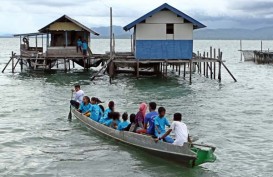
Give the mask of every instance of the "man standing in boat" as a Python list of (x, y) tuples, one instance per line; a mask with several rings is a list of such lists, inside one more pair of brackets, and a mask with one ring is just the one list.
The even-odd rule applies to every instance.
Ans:
[(75, 107), (77, 109), (78, 109), (83, 100), (84, 94), (85, 93), (81, 90), (80, 85), (75, 85), (75, 89), (72, 89), (72, 92), (75, 92), (74, 96), (74, 100), (72, 100), (70, 101), (71, 105)]

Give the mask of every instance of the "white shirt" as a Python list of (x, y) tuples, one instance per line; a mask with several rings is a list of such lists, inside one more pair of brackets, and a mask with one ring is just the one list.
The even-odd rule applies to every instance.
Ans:
[(188, 137), (189, 133), (187, 127), (185, 123), (177, 121), (173, 121), (175, 122), (172, 122), (170, 129), (172, 129), (172, 131), (175, 135), (175, 140), (173, 144), (175, 145), (184, 146), (182, 145), (186, 142), (188, 142)]
[(81, 90), (77, 91), (75, 94), (75, 98), (73, 99), (79, 103), (82, 103), (84, 95), (84, 92)]

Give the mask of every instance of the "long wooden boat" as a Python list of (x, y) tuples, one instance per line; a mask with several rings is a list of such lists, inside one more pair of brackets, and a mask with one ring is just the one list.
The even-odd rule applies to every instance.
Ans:
[(177, 146), (163, 142), (158, 142), (156, 143), (152, 137), (148, 136), (125, 131), (119, 131), (98, 123), (87, 117), (78, 112), (76, 109), (72, 108), (72, 112), (76, 118), (86, 126), (91, 129), (100, 134), (102, 134), (121, 142), (141, 149), (149, 153), (165, 159), (169, 160), (183, 164), (188, 165), (191, 167), (197, 166), (207, 162), (213, 162), (216, 160), (216, 156), (214, 155), (215, 147), (210, 146), (206, 145), (195, 145), (186, 143), (182, 146)]

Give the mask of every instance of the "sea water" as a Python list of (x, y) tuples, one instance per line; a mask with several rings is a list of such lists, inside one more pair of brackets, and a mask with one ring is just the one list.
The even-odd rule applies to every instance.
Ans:
[[(236, 84), (223, 68), (222, 82), (201, 77), (197, 74), (193, 74), (193, 84), (189, 85), (188, 77), (186, 80), (174, 73), (170, 73), (168, 79), (149, 77), (137, 79), (131, 75), (118, 75), (111, 85), (107, 76), (101, 77), (92, 82), (88, 80), (94, 71), (85, 71), (78, 69), (65, 73), (61, 71), (52, 73), (19, 73), (11, 74), (11, 68), (0, 74), (1, 105), (0, 114), (0, 176), (92, 176), (106, 176), (138, 176), (142, 177), (159, 176), (166, 177), (170, 176), (197, 177), (257, 176), (268, 177), (273, 176), (273, 138), (272, 134), (273, 124), (273, 65), (258, 65), (251, 62), (240, 62), (239, 41), (216, 41), (196, 40), (194, 44), (194, 51), (208, 51), (210, 46), (221, 49), (227, 65), (238, 81)], [(167, 110), (167, 117), (171, 120), (172, 113), (179, 112), (183, 113), (183, 120), (188, 126), (190, 134), (198, 138), (199, 143), (203, 142), (217, 147), (215, 152), (217, 159), (215, 163), (207, 164), (194, 168), (190, 168), (154, 157), (139, 150), (116, 142), (98, 135), (82, 126), (74, 117), (71, 123), (67, 119), (72, 86), (79, 82), (87, 95), (97, 97), (106, 102), (114, 100), (116, 104), (116, 110), (121, 112), (136, 113), (138, 109), (138, 103), (156, 101), (159, 106), (164, 106)], [(6, 39), (0, 38), (0, 69), (2, 70), (9, 58), (12, 50), (18, 53), (19, 49), (19, 39)], [(91, 43), (94, 54), (109, 51), (109, 40), (95, 39)], [(116, 51), (130, 51), (130, 40), (116, 40)], [(243, 49), (260, 49), (260, 41), (243, 41)], [(264, 41), (263, 45), (265, 49), (273, 47), (273, 41)]]

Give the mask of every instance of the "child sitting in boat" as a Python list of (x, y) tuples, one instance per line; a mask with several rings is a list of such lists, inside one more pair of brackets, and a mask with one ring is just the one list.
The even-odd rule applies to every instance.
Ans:
[(144, 120), (147, 109), (147, 104), (145, 103), (141, 103), (139, 106), (139, 111), (136, 115), (135, 121), (137, 128), (137, 130), (136, 131), (144, 129)]
[(90, 108), (91, 110), (90, 98), (88, 96), (84, 96), (83, 98), (83, 102), (81, 103), (79, 108), (78, 111), (82, 113), (84, 115), (88, 117), (90, 116)]
[(109, 112), (107, 118), (107, 120), (103, 122), (103, 125), (105, 125), (109, 127), (110, 127), (111, 124), (113, 120), (113, 113), (115, 112)]
[(136, 130), (135, 117), (137, 116), (135, 114), (131, 114), (130, 117), (130, 124), (123, 130), (126, 131), (135, 132)]
[(109, 120), (108, 114), (111, 112), (114, 112), (114, 108), (115, 104), (113, 101), (110, 101), (108, 105), (108, 108), (104, 111), (103, 118), (102, 116), (99, 122), (103, 124), (108, 120)]
[(99, 116), (100, 114), (100, 108), (98, 104), (97, 103), (97, 98), (93, 97), (91, 99), (91, 106), (89, 112), (90, 110), (90, 118), (95, 121), (98, 122), (100, 118)]
[(113, 115), (113, 120), (110, 125), (111, 128), (117, 129), (119, 124), (120, 124), (120, 113), (118, 112), (114, 112)]
[(70, 104), (76, 108), (77, 109), (78, 109), (83, 100), (84, 94), (85, 93), (81, 90), (80, 85), (75, 85), (75, 89), (72, 89), (72, 92), (75, 92), (74, 97), (74, 99), (70, 101)]
[(156, 143), (158, 140), (165, 139), (172, 131), (175, 135), (175, 139), (173, 143), (172, 144), (180, 146), (183, 146), (185, 142), (191, 142), (188, 131), (186, 124), (182, 122), (182, 114), (178, 113), (175, 113), (173, 119), (173, 123), (171, 125), (170, 129), (162, 136), (160, 136), (157, 140), (156, 138)]
[(137, 130), (137, 133), (144, 134), (154, 135), (154, 119), (157, 115), (158, 117), (158, 111), (157, 113), (156, 108), (157, 104), (154, 102), (150, 102), (149, 105), (149, 110), (150, 112), (146, 114), (144, 121), (144, 129), (141, 129)]
[(119, 123), (118, 126), (117, 130), (122, 131), (126, 128), (127, 128), (127, 127), (129, 124), (128, 120), (127, 122), (128, 118), (128, 114), (125, 112), (124, 114), (123, 112), (122, 118), (123, 122)]
[[(165, 118), (166, 109), (164, 107), (160, 107), (158, 110), (158, 115), (159, 116), (155, 117), (155, 123), (154, 121), (155, 127), (155, 136), (159, 138), (163, 136), (166, 132), (165, 127), (166, 126), (170, 127), (170, 125), (166, 117)], [(162, 138), (165, 142), (172, 143), (175, 141), (169, 136), (164, 136), (166, 137)]]

